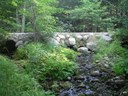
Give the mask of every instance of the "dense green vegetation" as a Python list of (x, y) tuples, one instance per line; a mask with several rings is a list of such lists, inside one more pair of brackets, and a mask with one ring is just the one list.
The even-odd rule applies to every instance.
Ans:
[[(27, 64), (24, 63), (23, 65), (28, 73), (32, 74), (36, 79), (40, 80), (44, 80), (49, 78), (58, 80), (57, 79), (61, 80), (66, 78), (71, 75), (76, 73), (75, 71), (77, 67), (77, 63), (76, 65), (74, 58), (75, 59), (77, 55), (77, 52), (75, 52), (69, 49), (58, 47), (47, 45), (43, 45), (39, 43), (31, 43), (33, 44), (29, 44), (22, 48), (19, 48), (15, 56), (17, 59), (18, 60), (22, 60), (21, 62), (21, 66), (24, 59), (24, 62), (29, 63)], [(20, 61), (17, 62), (20, 63)]]
[(36, 80), (32, 77), (31, 77), (23, 72), (19, 71), (22, 69), (20, 69), (10, 60), (5, 57), (1, 56), (0, 57), (0, 77), (1, 75), (0, 82), (0, 95), (3, 96), (20, 96), (18, 95), (23, 96), (33, 96), (31, 95), (38, 96), (54, 96), (49, 94), (51, 94), (50, 92), (46, 92), (42, 90), (40, 85), (38, 84), (37, 80)]
[[(63, 80), (75, 74), (77, 74), (76, 70), (79, 66), (75, 63), (76, 57), (79, 53), (71, 50), (64, 47), (60, 47), (49, 44), (42, 41), (47, 41), (47, 37), (51, 36), (51, 33), (56, 32), (89, 32), (87, 31), (100, 32), (109, 31), (112, 33), (114, 40), (111, 44), (104, 41), (100, 42), (97, 48), (96, 60), (103, 61), (108, 57), (108, 61), (111, 61), (112, 67), (115, 72), (120, 75), (124, 74), (127, 78), (128, 70), (128, 27), (128, 0), (69, 0), (1, 0), (0, 5), (0, 51), (1, 51), (6, 40), (7, 34), (13, 32), (35, 32), (35, 37), (34, 35), (35, 42), (26, 45), (18, 49), (12, 57), (13, 59), (11, 60), (3, 54), (0, 55), (0, 96), (54, 96), (52, 92), (44, 90), (46, 88), (45, 84), (49, 80)], [(50, 88), (52, 87), (52, 83), (49, 87)]]

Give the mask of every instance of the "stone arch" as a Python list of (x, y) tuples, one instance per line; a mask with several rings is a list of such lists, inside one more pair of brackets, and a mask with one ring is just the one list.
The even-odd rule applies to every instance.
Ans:
[(16, 42), (13, 40), (10, 39), (6, 41), (4, 48), (4, 54), (6, 54), (10, 56), (11, 55), (16, 51), (17, 47), (16, 46)]

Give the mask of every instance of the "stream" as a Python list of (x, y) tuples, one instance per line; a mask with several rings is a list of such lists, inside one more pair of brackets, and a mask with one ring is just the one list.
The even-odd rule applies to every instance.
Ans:
[(88, 54), (90, 55), (86, 55), (82, 54), (77, 57), (77, 61), (79, 65), (79, 75), (70, 77), (69, 76), (68, 80), (67, 80), (63, 82), (67, 82), (63, 84), (67, 84), (68, 87), (64, 88), (63, 85), (61, 90), (60, 88), (60, 92), (59, 96), (128, 96), (128, 89), (126, 85), (128, 85), (128, 81), (125, 78), (125, 76), (117, 76), (112, 70), (111, 66), (110, 66), (103, 64), (93, 64), (94, 54), (92, 53)]

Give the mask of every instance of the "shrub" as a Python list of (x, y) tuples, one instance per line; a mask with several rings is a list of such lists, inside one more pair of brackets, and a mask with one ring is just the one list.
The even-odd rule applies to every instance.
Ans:
[(111, 44), (107, 42), (103, 41), (100, 42), (98, 46), (98, 51), (96, 55), (95, 54), (95, 59), (98, 60), (104, 60), (104, 57), (108, 57), (109, 58), (109, 62), (113, 62), (113, 69), (116, 73), (120, 75), (121, 74), (128, 74), (128, 58), (127, 60), (128, 56), (128, 50), (121, 46), (121, 43), (117, 40), (116, 40), (111, 43)]
[(127, 60), (128, 56), (128, 52), (127, 49), (123, 56), (120, 56), (115, 62), (113, 66), (113, 70), (118, 74), (120, 75), (121, 74), (128, 74), (128, 58)]
[(19, 58), (22, 57), (27, 57), (24, 59), (28, 59), (30, 64), (25, 66), (26, 67), (26, 71), (29, 72), (29, 73), (35, 75), (33, 76), (39, 80), (44, 80), (48, 78), (57, 79), (65, 79), (65, 78), (74, 74), (75, 74), (76, 69), (78, 64), (74, 63), (75, 57), (77, 54), (77, 53), (69, 49), (64, 48), (55, 46), (48, 45), (46, 44), (36, 43), (32, 43), (27, 45), (26, 46), (22, 48), (24, 49), (19, 49), (16, 56), (17, 57), (20, 52), (20, 50), (24, 50), (22, 54), (23, 54), (23, 56), (19, 56)]
[(3, 47), (5, 46), (6, 38), (7, 33), (2, 29), (0, 27), (0, 50), (1, 48), (0, 52), (2, 52), (3, 54), (4, 48)]
[(57, 50), (62, 54), (64, 54), (69, 60), (74, 61), (75, 61), (77, 56), (79, 53), (74, 51), (75, 50), (67, 49), (69, 48), (59, 47)]
[(101, 40), (98, 45), (97, 50), (98, 48), (97, 52), (96, 56), (95, 54), (96, 59), (104, 59), (102, 58), (106, 56), (112, 58), (110, 57), (118, 56), (122, 56), (125, 52), (125, 48), (121, 47), (121, 45), (119, 41), (118, 40), (114, 41), (111, 43), (107, 42), (103, 40)]
[(28, 75), (24, 73), (20, 73), (18, 70), (17, 66), (12, 62), (6, 58), (1, 56), (0, 57), (0, 95), (3, 96), (52, 96), (54, 95), (49, 95), (51, 94), (40, 89), (39, 85), (34, 78), (32, 78)]
[(76, 67), (77, 69), (77, 64), (67, 59), (64, 54), (59, 54), (61, 53), (53, 52), (55, 53), (51, 53), (47, 55), (48, 56), (41, 58), (43, 59), (44, 67), (41, 71), (43, 71), (40, 73), (42, 73), (41, 75), (50, 78), (48, 77), (55, 79), (64, 79), (69, 76), (70, 76), (75, 73)]

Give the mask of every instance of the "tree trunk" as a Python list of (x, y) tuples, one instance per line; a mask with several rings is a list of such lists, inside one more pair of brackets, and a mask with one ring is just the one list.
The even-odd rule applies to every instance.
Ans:
[[(22, 19), (22, 23), (21, 32), (23, 32), (24, 34), (25, 28), (25, 14), (23, 12)], [(27, 10), (26, 9), (25, 2), (23, 6), (23, 11)]]
[(20, 26), (19, 28), (20, 24), (19, 16), (18, 9), (16, 9), (16, 24), (18, 25), (16, 29), (17, 34), (19, 31), (20, 33)]
[(31, 7), (32, 11), (32, 21), (31, 22), (33, 27), (34, 35), (34, 40), (35, 42), (39, 41), (39, 37), (40, 33), (37, 27), (36, 22), (36, 17), (37, 19), (36, 14), (36, 10), (32, 7), (34, 6)]

